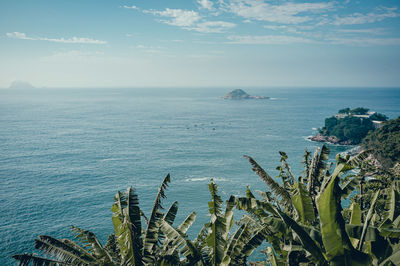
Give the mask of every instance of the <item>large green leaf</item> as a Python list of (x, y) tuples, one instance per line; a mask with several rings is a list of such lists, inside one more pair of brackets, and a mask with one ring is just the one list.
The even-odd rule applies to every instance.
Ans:
[(187, 231), (193, 223), (195, 221), (196, 217), (196, 212), (192, 212), (191, 214), (187, 216), (185, 220), (178, 226), (177, 230), (181, 232), (182, 233), (186, 233)]
[(385, 207), (386, 211), (385, 216), (391, 220), (392, 221), (393, 221), (399, 216), (400, 212), (400, 195), (394, 185), (392, 185), (388, 192), (388, 197), (386, 201)]
[(163, 219), (171, 225), (172, 225), (175, 220), (178, 209), (178, 203), (176, 200), (170, 207), (167, 211), (163, 218)]
[(285, 189), (278, 184), (271, 176), (267, 174), (265, 170), (260, 166), (258, 164), (254, 159), (249, 156), (243, 156), (248, 159), (253, 168), (252, 169), (268, 186), (275, 195), (281, 198), (281, 200), (285, 203), (290, 203), (290, 193)]
[(342, 197), (345, 198), (346, 198), (351, 195), (352, 192), (357, 189), (361, 182), (363, 178), (364, 177), (358, 176), (353, 176), (342, 185)]
[[(81, 243), (85, 245), (85, 247), (89, 247), (89, 251), (97, 258), (99, 259), (103, 259), (103, 261), (113, 262), (113, 259), (111, 255), (104, 248), (93, 232), (86, 230), (84, 230), (74, 226), (71, 226), (71, 231), (75, 234), (75, 238), (76, 238), (80, 239)], [(67, 240), (67, 243), (68, 242), (76, 248), (80, 248), (79, 247), (76, 243)], [(91, 256), (93, 255), (89, 254), (87, 254)]]
[(170, 175), (168, 174), (164, 179), (161, 185), (158, 190), (148, 223), (145, 231), (143, 243), (144, 252), (144, 256), (147, 263), (153, 263), (155, 258), (152, 254), (152, 250), (157, 243), (159, 238), (158, 236), (160, 227), (160, 220), (162, 220), (163, 214), (160, 209), (162, 209), (161, 200), (166, 197), (165, 195), (165, 191), (170, 181)]
[(309, 252), (312, 256), (314, 261), (320, 265), (322, 265), (326, 264), (326, 261), (319, 246), (318, 246), (310, 236), (303, 228), (303, 227), (294, 221), (294, 220), (284, 213), (278, 210), (276, 210), (279, 215), (286, 225), (294, 231), (298, 236), (302, 244), (303, 248)]
[(226, 224), (224, 235), (223, 233), (223, 238), (226, 239), (228, 238), (228, 234), (231, 228), (233, 221), (233, 217), (234, 213), (233, 210), (235, 206), (235, 198), (234, 196), (230, 196), (229, 200), (226, 201), (226, 208), (224, 217), (225, 221), (225, 226)]
[(36, 266), (58, 266), (70, 265), (68, 264), (57, 260), (53, 260), (37, 256), (36, 254), (31, 254), (25, 253), (23, 254), (16, 254), (12, 256), (15, 260), (19, 261), (19, 266), (27, 266), (31, 263)]
[(340, 195), (340, 189), (338, 183), (338, 174), (332, 178), (330, 180), (324, 191), (318, 195), (317, 200), (318, 211), (320, 216), (320, 223), (322, 238), (325, 250), (326, 257), (329, 261), (337, 257), (345, 255), (345, 249), (353, 250), (353, 247), (345, 230), (345, 223), (341, 214)]
[(350, 224), (355, 225), (361, 225), (362, 223), (362, 214), (361, 209), (359, 204), (355, 202), (354, 201), (350, 207), (351, 212), (350, 223)]
[(225, 218), (222, 214), (221, 207), (222, 209), (222, 201), (218, 194), (218, 187), (212, 180), (209, 186), (211, 197), (211, 201), (208, 203), (209, 207), (209, 211), (211, 215), (211, 220), (209, 224), (209, 231), (206, 240), (207, 245), (211, 250), (211, 265), (219, 265), (224, 258), (224, 251), (228, 240), (224, 238), (227, 226)]
[(62, 241), (46, 235), (41, 235), (35, 241), (35, 248), (55, 257), (58, 260), (62, 261), (66, 263), (77, 264), (89, 264), (95, 262), (92, 257), (83, 252), (79, 249), (73, 247)]
[(114, 198), (114, 203), (111, 209), (113, 214), (112, 218), (112, 222), (114, 227), (114, 233), (116, 237), (122, 263), (126, 263), (128, 264), (135, 265), (134, 247), (132, 246), (134, 245), (132, 237), (131, 224), (129, 220), (129, 217), (124, 210), (126, 208), (127, 204), (126, 198), (124, 194), (118, 191)]
[(364, 222), (363, 229), (358, 247), (358, 250), (362, 250), (362, 248), (364, 244), (364, 240), (367, 229), (370, 223), (375, 209), (375, 205), (377, 200), (380, 193), (379, 189), (374, 195), (370, 204), (370, 209), (369, 209), (366, 217)]
[(315, 151), (310, 165), (309, 174), (307, 178), (308, 183), (307, 184), (307, 189), (312, 196), (316, 196), (319, 191), (321, 186), (321, 182), (323, 178), (324, 174), (325, 169), (326, 170), (327, 166), (326, 162), (328, 158), (330, 151), (325, 145), (321, 145), (323, 146), (320, 148), (318, 147)]
[(176, 250), (182, 249), (182, 254), (187, 257), (188, 262), (190, 262), (190, 264), (194, 264), (199, 261), (201, 260), (201, 255), (200, 253), (195, 246), (190, 240), (186, 239), (185, 235), (174, 228), (173, 227), (172, 225), (167, 222), (163, 220), (162, 222), (161, 220), (161, 230), (163, 231), (167, 238), (171, 240), (170, 249), (169, 247), (168, 254), (172, 254)]
[(304, 184), (297, 182), (299, 183), (295, 183), (291, 200), (292, 200), (292, 203), (296, 210), (300, 221), (303, 223), (309, 223), (309, 224), (313, 223), (315, 219), (313, 203), (311, 198)]

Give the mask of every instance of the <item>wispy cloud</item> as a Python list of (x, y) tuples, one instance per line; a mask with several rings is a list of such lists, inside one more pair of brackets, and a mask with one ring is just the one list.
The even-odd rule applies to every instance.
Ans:
[(309, 39), (301, 37), (290, 36), (282, 35), (264, 35), (260, 36), (244, 35), (237, 35), (235, 36), (229, 36), (228, 39), (231, 40), (227, 43), (236, 44), (268, 44), (273, 45), (282, 44), (303, 43), (312, 43), (316, 41)]
[(67, 38), (58, 38), (38, 37), (30, 37), (28, 36), (24, 33), (17, 32), (13, 32), (11, 33), (6, 33), (6, 36), (10, 38), (20, 39), (24, 40), (43, 41), (55, 42), (59, 43), (78, 44), (105, 44), (108, 42), (85, 37), (74, 37), (66, 39)]
[(328, 38), (327, 41), (331, 42), (329, 43), (344, 45), (365, 46), (378, 46), (376, 45), (383, 46), (394, 46), (392, 45), (399, 46), (400, 44), (400, 38), (357, 38), (351, 37), (353, 38)]
[(278, 5), (274, 5), (261, 0), (231, 0), (233, 1), (223, 3), (223, 5), (228, 12), (231, 12), (246, 19), (248, 19), (286, 24), (297, 24), (312, 20), (313, 19), (309, 16), (302, 13), (320, 13), (329, 10), (334, 7), (333, 2), (307, 3), (298, 3), (288, 2)]
[(212, 1), (208, 0), (197, 0), (197, 2), (201, 7), (201, 8), (209, 10), (214, 10), (214, 6), (213, 8), (214, 3)]
[(340, 33), (349, 34), (367, 34), (380, 35), (384, 35), (385, 33), (385, 29), (383, 28), (367, 28), (365, 29), (337, 29), (336, 31)]
[(132, 46), (131, 48), (142, 51), (147, 53), (154, 54), (159, 54), (164, 52), (164, 47), (158, 46), (150, 46), (139, 44), (140, 45)]
[(138, 7), (133, 5), (131, 6), (123, 5), (125, 6), (121, 6), (126, 9), (131, 9), (138, 10), (139, 8)]
[(169, 18), (168, 20), (162, 19), (158, 21), (166, 24), (180, 27), (186, 30), (190, 30), (199, 32), (204, 33), (220, 33), (232, 28), (237, 25), (234, 23), (222, 21), (209, 21), (205, 20), (198, 12), (192, 10), (174, 9), (167, 8), (163, 11), (155, 10), (143, 10), (143, 13), (149, 13), (157, 16)]
[(190, 29), (193, 30), (204, 33), (219, 33), (224, 32), (228, 29), (230, 29), (236, 26), (236, 24), (228, 22), (220, 21), (207, 21), (199, 23), (194, 27)]
[(145, 13), (149, 13), (157, 16), (171, 18), (168, 20), (159, 20), (162, 22), (171, 25), (182, 27), (188, 27), (193, 26), (195, 22), (200, 21), (201, 17), (198, 12), (190, 10), (174, 9), (166, 8), (166, 9), (162, 11), (154, 10), (146, 10), (142, 11)]
[(371, 12), (366, 14), (358, 13), (354, 13), (348, 16), (342, 17), (336, 16), (332, 24), (335, 25), (349, 25), (362, 24), (378, 22), (383, 20), (387, 18), (392, 18), (399, 17), (400, 13), (398, 12), (396, 7), (390, 8), (385, 7), (381, 7), (377, 12)]

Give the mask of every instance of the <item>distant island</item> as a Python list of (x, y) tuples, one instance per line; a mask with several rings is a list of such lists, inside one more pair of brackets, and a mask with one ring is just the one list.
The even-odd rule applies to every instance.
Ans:
[(339, 112), (333, 116), (325, 119), (325, 126), (318, 130), (319, 131), (317, 135), (309, 137), (310, 140), (320, 142), (328, 142), (333, 144), (350, 145), (355, 145), (360, 144), (362, 140), (366, 137), (369, 132), (381, 127), (383, 122), (387, 121), (388, 117), (379, 113), (370, 111), (366, 108), (359, 107), (354, 109), (346, 108), (339, 110)]
[(10, 84), (9, 88), (12, 89), (27, 89), (36, 88), (28, 82), (22, 81), (14, 81)]
[(252, 96), (248, 94), (244, 91), (241, 89), (235, 89), (224, 96), (221, 98), (226, 99), (235, 100), (252, 99), (270, 99), (270, 97), (262, 96)]

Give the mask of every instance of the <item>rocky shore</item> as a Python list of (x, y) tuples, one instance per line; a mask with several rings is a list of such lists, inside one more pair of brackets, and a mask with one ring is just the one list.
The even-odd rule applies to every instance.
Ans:
[(325, 136), (320, 134), (316, 134), (318, 135), (308, 137), (311, 141), (322, 142), (327, 142), (332, 144), (347, 145), (354, 145), (354, 143), (350, 140), (345, 140), (347, 141), (341, 140), (335, 136)]

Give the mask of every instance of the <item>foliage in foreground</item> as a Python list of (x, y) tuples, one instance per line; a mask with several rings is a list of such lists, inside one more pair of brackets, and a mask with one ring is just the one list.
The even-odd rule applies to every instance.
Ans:
[[(125, 193), (117, 192), (112, 206), (114, 234), (110, 235), (106, 245), (102, 245), (93, 233), (73, 226), (72, 231), (79, 243), (66, 239), (56, 239), (49, 236), (40, 236), (35, 241), (35, 248), (43, 252), (46, 257), (26, 253), (12, 256), (23, 265), (246, 265), (248, 256), (264, 241), (270, 243), (265, 251), (269, 265), (400, 265), (400, 184), (398, 178), (383, 170), (378, 170), (367, 160), (368, 152), (363, 152), (352, 158), (337, 156), (335, 168), (331, 169), (327, 162), (329, 151), (324, 145), (312, 154), (306, 151), (304, 158), (304, 172), (298, 179), (293, 175), (287, 162), (287, 155), (281, 151), (281, 164), (278, 168), (280, 181), (273, 178), (251, 157), (246, 156), (252, 166), (254, 171), (268, 185), (268, 191), (260, 193), (260, 199), (256, 198), (251, 189), (247, 188), (245, 197), (236, 198), (232, 195), (226, 202), (223, 210), (223, 202), (218, 193), (218, 187), (212, 180), (209, 186), (211, 199), (208, 203), (210, 221), (204, 225), (195, 239), (190, 241), (186, 233), (195, 220), (196, 212), (191, 213), (179, 226), (173, 226), (178, 209), (178, 203), (174, 202), (165, 212), (161, 203), (170, 179), (169, 174), (163, 181), (158, 191), (150, 216), (146, 217), (140, 208), (138, 197), (134, 189), (130, 187)], [(234, 224), (233, 212), (235, 208), (248, 212)], [(342, 204), (345, 199), (350, 201), (349, 207), (343, 210)]]
[[(139, 207), (139, 199), (134, 189), (130, 188), (125, 192), (117, 192), (111, 210), (113, 214), (112, 221), (114, 228), (114, 233), (109, 236), (107, 243), (103, 246), (92, 232), (72, 226), (71, 230), (79, 244), (68, 239), (56, 239), (50, 236), (42, 235), (35, 240), (35, 247), (49, 257), (41, 257), (35, 254), (19, 254), (12, 256), (22, 265), (159, 265), (245, 265), (247, 257), (263, 242), (259, 229), (252, 228), (247, 224), (240, 225), (235, 232), (229, 234), (233, 223), (233, 211), (236, 200), (233, 195), (226, 202), (224, 212), (222, 208), (223, 202), (218, 193), (218, 187), (213, 181), (208, 185), (212, 200), (208, 203), (210, 217), (210, 221), (204, 225), (195, 240), (189, 240), (186, 233), (196, 218), (196, 213), (192, 212), (181, 224), (174, 228), (173, 224), (178, 210), (178, 202), (174, 202), (167, 211), (163, 212), (162, 201), (165, 196), (165, 192), (171, 177), (167, 175), (159, 189), (150, 216), (146, 217)], [(142, 229), (142, 219), (146, 225)]]
[[(286, 161), (287, 155), (281, 152), (280, 178), (282, 185), (278, 183), (261, 168), (252, 158), (248, 157), (253, 169), (269, 187), (270, 191), (260, 193), (262, 199), (258, 200), (248, 188), (245, 197), (238, 199), (238, 207), (248, 212), (259, 225), (269, 229), (270, 234), (266, 235), (266, 239), (273, 246), (267, 249), (270, 265), (298, 265), (304, 263), (308, 265), (398, 265), (400, 261), (400, 247), (399, 243), (400, 229), (400, 184), (398, 179), (383, 171), (374, 171), (374, 165), (367, 161), (368, 152), (363, 152), (352, 158), (336, 155), (337, 165), (331, 172), (327, 164), (329, 150), (323, 145), (320, 151), (316, 150), (313, 156), (307, 152), (304, 157), (305, 171), (301, 177), (295, 179)], [(350, 197), (351, 205), (343, 211), (342, 202)]]

